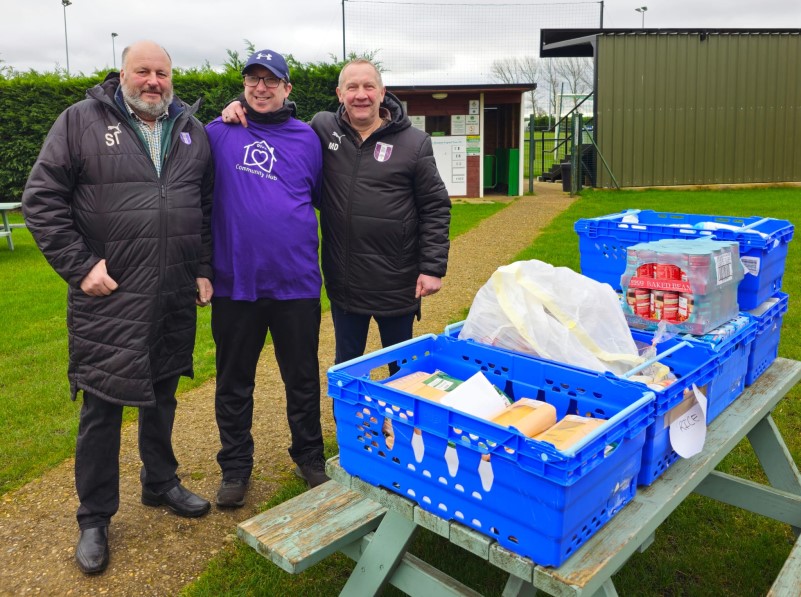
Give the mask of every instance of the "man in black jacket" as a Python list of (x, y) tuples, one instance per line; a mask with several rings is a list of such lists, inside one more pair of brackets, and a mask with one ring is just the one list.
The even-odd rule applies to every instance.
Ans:
[(202, 125), (193, 115), (196, 109), (173, 97), (170, 56), (154, 42), (138, 42), (123, 51), (121, 73), (111, 73), (103, 83), (87, 91), (87, 98), (64, 111), (50, 130), (27, 182), (22, 201), (26, 222), (46, 260), (68, 284), (69, 376), (72, 398), (84, 391), (74, 465), (79, 504), (77, 515), (80, 531), (75, 561), (84, 573), (101, 573), (109, 565), (108, 526), (119, 505), (119, 459), (123, 406), (139, 406), (139, 448), (141, 460), (142, 503), (148, 506), (166, 506), (183, 517), (204, 516), (211, 504), (180, 485), (171, 437), (176, 405), (175, 393), (180, 375), (191, 376), (197, 305), (207, 305), (212, 295), (210, 221), (213, 173), (209, 144)]
[[(337, 92), (341, 105), (336, 113), (319, 112), (310, 123), (322, 142), (324, 168), (323, 191), (320, 209), (322, 236), (322, 267), (335, 328), (337, 364), (364, 353), (371, 317), (376, 319), (383, 347), (412, 338), (414, 317), (420, 314), (421, 298), (436, 293), (446, 272), (449, 245), (450, 199), (437, 170), (430, 138), (426, 133), (412, 127), (398, 99), (384, 88), (380, 72), (370, 61), (359, 59), (346, 64), (340, 74)], [(224, 121), (245, 123), (245, 115), (240, 104), (235, 102), (223, 110)]]

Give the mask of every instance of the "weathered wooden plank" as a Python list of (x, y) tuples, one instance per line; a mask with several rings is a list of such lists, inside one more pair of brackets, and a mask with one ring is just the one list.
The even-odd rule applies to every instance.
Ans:
[(801, 475), (772, 417), (767, 417), (747, 435), (771, 485), (779, 489), (796, 494), (801, 495)]
[(414, 511), (414, 520), (418, 525), (431, 531), (432, 532), (445, 538), (450, 539), (451, 522), (440, 517), (417, 506)]
[[(388, 582), (409, 595), (417, 595), (423, 597), (441, 597), (450, 596), (479, 597), (480, 594), (453, 578), (413, 555), (407, 552), (403, 557), (396, 570)], [(369, 533), (362, 538), (360, 542), (351, 544), (340, 550), (347, 556), (354, 560), (358, 561), (373, 539), (375, 534)]]
[(489, 547), (488, 561), (498, 568), (506, 572), (527, 582), (532, 582), (533, 576), (533, 571), (536, 566), (532, 560), (528, 558), (515, 553), (507, 549), (494, 541)]
[(339, 454), (333, 457), (328, 459), (326, 463), (326, 472), (331, 479), (344, 486), (350, 488), (353, 477), (342, 468), (339, 461)]
[(374, 533), (372, 541), (367, 547), (359, 558), (356, 566), (349, 577), (340, 595), (350, 597), (361, 597), (365, 595), (378, 595), (386, 585), (402, 561), (418, 527), (415, 523), (391, 510), (386, 513), (378, 528)]
[(765, 485), (717, 471), (712, 471), (696, 489), (696, 493), (722, 502), (790, 525), (797, 528), (801, 528), (801, 495), (791, 493)]
[(240, 538), (289, 573), (298, 573), (377, 528), (386, 511), (383, 506), (335, 482), (328, 482), (274, 507), (239, 524), (237, 531)]
[(452, 522), (450, 532), (450, 542), (486, 560), (489, 560), (489, 550), (491, 545), (495, 543), (495, 540), (488, 537), (471, 528), (455, 522)]
[(801, 538), (796, 540), (793, 548), (775, 581), (766, 597), (797, 597), (801, 592)]

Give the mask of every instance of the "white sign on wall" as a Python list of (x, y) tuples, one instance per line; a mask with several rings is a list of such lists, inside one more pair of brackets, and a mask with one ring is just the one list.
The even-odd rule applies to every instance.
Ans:
[(466, 155), (466, 136), (460, 136), (431, 137), (435, 160), (439, 172), (450, 196), (463, 196), (467, 195), (466, 186), (466, 172), (467, 168)]
[(452, 136), (463, 135), (465, 134), (466, 116), (464, 115), (451, 115), (451, 129), (450, 131)]
[(413, 127), (423, 131), (425, 131), (425, 116), (409, 116), (412, 126)]

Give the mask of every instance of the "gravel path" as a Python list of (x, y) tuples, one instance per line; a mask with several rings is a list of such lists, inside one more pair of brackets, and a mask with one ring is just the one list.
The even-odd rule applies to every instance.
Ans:
[[(203, 572), (208, 560), (235, 539), (235, 524), (257, 513), (258, 505), (267, 500), (290, 474), (293, 467), (286, 450), (289, 443), (282, 388), (271, 346), (265, 347), (255, 393), (254, 436), (256, 440), (256, 461), (248, 501), (243, 508), (228, 512), (213, 507), (209, 515), (200, 519), (182, 519), (160, 508), (149, 508), (140, 504), (139, 463), (135, 423), (123, 428), (121, 459), (121, 504), (110, 528), (111, 562), (106, 573), (92, 578), (81, 574), (74, 563), (74, 549), (78, 534), (74, 514), (78, 504), (73, 483), (73, 462), (71, 458), (29, 484), (0, 498), (0, 595), (107, 595), (122, 596), (173, 595)], [(541, 229), (572, 202), (557, 184), (537, 183), (534, 196), (522, 197), (452, 243), (448, 273), (440, 293), (424, 300), (422, 321), (416, 324), (415, 334), (439, 333), (449, 321), (459, 317), (477, 291), (497, 267), (510, 262), (518, 252), (528, 245)], [(220, 479), (215, 457), (219, 445), (213, 410), (214, 380), (180, 396), (174, 434), (174, 444), (184, 484), (200, 494), (212, 500)], [(325, 371), (333, 362), (333, 330), (329, 315), (323, 314), (320, 345), (321, 378), (325, 383)], [(335, 435), (330, 403), (323, 386), (324, 433), (328, 438)], [(376, 334), (371, 333), (368, 350), (378, 349)]]

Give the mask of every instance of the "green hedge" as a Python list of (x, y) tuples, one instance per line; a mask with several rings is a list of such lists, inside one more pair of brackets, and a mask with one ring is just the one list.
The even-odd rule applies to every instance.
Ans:
[[(85, 98), (86, 90), (102, 81), (105, 74), (67, 78), (61, 74), (28, 72), (9, 78), (0, 77), (0, 201), (19, 200), (29, 173), (47, 133), (58, 115), (70, 105)], [(189, 104), (202, 97), (204, 101), (197, 116), (204, 124), (214, 119), (226, 104), (241, 93), (242, 85), (240, 71), (230, 68), (221, 74), (207, 69), (175, 72), (173, 81), (176, 94)], [(318, 111), (334, 110), (338, 104), (335, 92), (341, 63), (297, 63), (289, 58), (293, 88), (290, 99), (296, 102), (300, 119), (307, 121)]]

